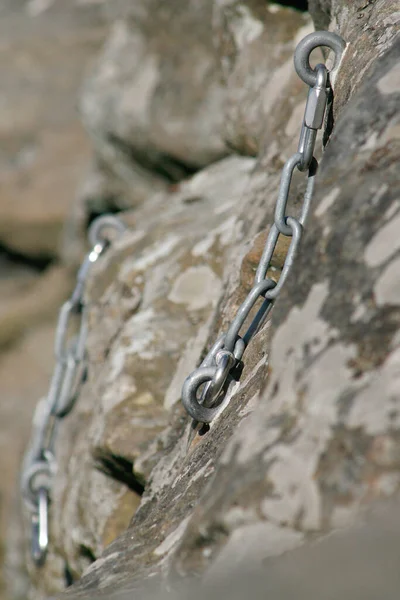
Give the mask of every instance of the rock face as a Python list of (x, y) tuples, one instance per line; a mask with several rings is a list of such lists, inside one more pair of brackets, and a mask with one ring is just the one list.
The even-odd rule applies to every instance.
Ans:
[[(38, 585), (45, 592), (55, 593), (64, 582), (64, 569), (77, 578), (88, 565), (88, 557), (99, 556), (106, 545), (125, 529), (138, 503), (150, 471), (143, 458), (148, 445), (167, 426), (169, 409), (179, 400), (182, 377), (196, 365), (197, 348), (205, 344), (211, 312), (219, 299), (227, 250), (240, 236), (240, 224), (233, 211), (240, 202), (254, 159), (232, 157), (217, 163), (180, 187), (179, 191), (169, 194), (159, 193), (135, 213), (136, 227), (123, 238), (109, 258), (105, 257), (89, 289), (90, 326), (98, 335), (89, 339), (89, 377), (76, 410), (68, 419), (57, 448), (59, 468), (54, 490), (54, 542), (46, 566), (38, 572)], [(69, 484), (65, 476), (67, 471), (74, 484)], [(151, 456), (150, 465), (156, 460)]]
[(146, 2), (126, 1), (107, 4), (108, 14), (114, 21), (111, 33), (96, 67), (85, 84), (81, 105), (83, 120), (95, 146), (99, 171), (106, 169), (119, 183), (119, 189), (110, 200), (117, 206), (124, 207), (142, 202), (155, 189), (161, 189), (228, 153), (220, 132), (223, 115), (224, 90), (218, 80), (216, 55), (211, 42), (211, 25), (212, 0), (202, 2), (179, 0), (168, 3), (157, 0)]
[[(5, 539), (8, 531), (16, 543), (19, 532), (16, 520), (11, 521), (10, 511), (16, 503), (17, 469), (29, 434), (31, 418), (36, 401), (45, 392), (53, 361), (54, 320), (61, 302), (70, 290), (72, 273), (57, 262), (60, 256), (60, 238), (66, 217), (72, 206), (78, 183), (84, 177), (91, 159), (91, 148), (79, 120), (76, 109), (77, 92), (87, 63), (98, 51), (107, 30), (99, 4), (66, 0), (47, 1), (1, 0), (0, 5), (0, 73), (2, 85), (0, 108), (0, 411), (0, 596), (3, 600), (3, 563)], [(23, 587), (23, 577), (19, 573), (17, 585), (21, 598), (27, 598)], [(18, 563), (17, 552), (6, 560)]]
[[(300, 252), (269, 320), (261, 327), (246, 352), (240, 381), (229, 387), (228, 402), (206, 432), (192, 439), (190, 422), (178, 399), (184, 378), (200, 361), (219, 333), (225, 330), (250, 287), (273, 212), (283, 162), (296, 147), (307, 89), (288, 68), (295, 44), (309, 29), (308, 17), (292, 10), (256, 1), (216, 0), (212, 3), (188, 3), (179, 13), (179, 1), (162, 10), (158, 2), (105, 4), (110, 15), (120, 17), (83, 97), (84, 116), (103, 167), (104, 183), (123, 189), (136, 180), (139, 147), (152, 178), (166, 156), (188, 167), (218, 160), (175, 188), (149, 195), (140, 208), (125, 213), (130, 229), (97, 266), (86, 297), (90, 306), (89, 370), (77, 407), (65, 422), (57, 447), (59, 467), (51, 506), (51, 548), (44, 568), (30, 568), (33, 600), (56, 594), (73, 581), (77, 582), (61, 598), (113, 598), (122, 592), (141, 594), (149, 580), (173, 589), (192, 574), (209, 584), (240, 569), (285, 564), (278, 555), (308, 556), (307, 541), (350, 524), (363, 506), (378, 498), (394, 496), (400, 486), (398, 431), (399, 294), (397, 219), (399, 179), (395, 169), (399, 158), (399, 40), (396, 25), (398, 2), (310, 1), (311, 15), (319, 26), (332, 28), (349, 43), (334, 82), (334, 126), (320, 164), (316, 191)], [(215, 65), (209, 72), (204, 66), (202, 95), (194, 103), (197, 117), (182, 109), (176, 124), (173, 109), (185, 106), (200, 72), (190, 66), (194, 56), (176, 58), (184, 46), (196, 48), (200, 42), (211, 56), (210, 37), (215, 40), (223, 83), (216, 85), (215, 62), (207, 62), (200, 52), (197, 65)], [(293, 210), (296, 212), (304, 190), (304, 175), (297, 174), (293, 181)], [(279, 275), (287, 248), (279, 245), (271, 275)], [(258, 153), (258, 160), (243, 156), (224, 157), (223, 142), (246, 156)], [(211, 98), (227, 99), (203, 121), (204, 105), (213, 106)], [(215, 128), (214, 136), (196, 138), (191, 127)], [(185, 135), (175, 137), (166, 127), (185, 124)], [(184, 28), (182, 44), (177, 44), (175, 27)], [(117, 150), (115, 135), (129, 145)], [(159, 31), (148, 20), (155, 13)], [(139, 48), (132, 60), (127, 48)], [(194, 70), (187, 82), (182, 74)]]

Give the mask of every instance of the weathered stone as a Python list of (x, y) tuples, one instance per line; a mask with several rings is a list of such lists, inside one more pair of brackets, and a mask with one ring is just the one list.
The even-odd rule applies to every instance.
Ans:
[(62, 227), (76, 193), (76, 187), (85, 174), (90, 158), (90, 148), (76, 115), (75, 96), (87, 62), (98, 49), (104, 37), (105, 29), (98, 6), (59, 0), (55, 2), (27, 2), (3, 6), (3, 12), (0, 24), (1, 45), (0, 52), (0, 75), (4, 92), (0, 111), (0, 138), (2, 150), (0, 154), (0, 243), (15, 251), (32, 256), (52, 256), (59, 253), (59, 240)]
[[(236, 546), (234, 555), (229, 556), (228, 572), (224, 572), (221, 562), (217, 560), (214, 576), (200, 582), (192, 579), (175, 589), (165, 588), (157, 594), (149, 582), (140, 593), (145, 600), (184, 600), (189, 597), (198, 600), (205, 597), (216, 600), (222, 597), (240, 600), (249, 595), (253, 600), (305, 600), (325, 597), (349, 600), (373, 600), (381, 595), (391, 600), (398, 597), (398, 570), (395, 558), (399, 554), (400, 544), (399, 527), (397, 518), (399, 503), (398, 499), (390, 503), (384, 502), (365, 512), (350, 529), (338, 531), (317, 542), (312, 542), (277, 559), (269, 559), (259, 568), (248, 560), (248, 546), (242, 546), (239, 553)], [(119, 589), (107, 596), (101, 593), (86, 596), (87, 599), (129, 600), (134, 592), (128, 587), (124, 590)], [(237, 567), (232, 574), (232, 562), (236, 563)]]
[(60, 306), (71, 287), (72, 282), (71, 273), (66, 268), (58, 267), (50, 267), (42, 276), (27, 274), (23, 277), (13, 279), (0, 297), (0, 350), (13, 343), (31, 327), (55, 317)]
[[(230, 558), (245, 544), (251, 558), (259, 562), (301, 545), (310, 533), (322, 533), (351, 520), (361, 503), (376, 496), (393, 494), (399, 485), (396, 427), (396, 332), (399, 324), (394, 290), (398, 277), (390, 276), (396, 264), (396, 239), (390, 237), (397, 208), (398, 180), (394, 169), (399, 151), (397, 140), (398, 94), (393, 84), (399, 49), (394, 44), (364, 77), (364, 82), (345, 107), (343, 86), (339, 88), (336, 128), (323, 158), (313, 215), (296, 266), (296, 274), (291, 277), (274, 311), (270, 374), (267, 380), (266, 353), (269, 324), (257, 334), (247, 352), (241, 383), (232, 388), (228, 406), (211, 425), (210, 431), (187, 448), (188, 425), (179, 420), (168, 435), (165, 431), (159, 439), (170, 442), (152, 472), (144, 497), (130, 528), (107, 549), (99, 565), (94, 564), (68, 598), (87, 597), (90, 589), (105, 595), (114, 585), (140, 587), (148, 576), (203, 574), (215, 563), (217, 554), (228, 569), (236, 569)], [(222, 324), (230, 317), (240, 298), (237, 272), (244, 253), (242, 245), (235, 259), (225, 297), (228, 304), (222, 315)], [(243, 227), (247, 235), (259, 207), (257, 193), (246, 203)], [(269, 207), (268, 186), (276, 188), (276, 179), (256, 173), (251, 191), (263, 190)], [(258, 242), (246, 251), (249, 265), (256, 261)], [(359, 80), (345, 71), (345, 62), (337, 81), (346, 73), (350, 87)], [(374, 409), (375, 389), (380, 389), (379, 405)], [(254, 409), (254, 414), (237, 428), (242, 418)], [(259, 394), (266, 381), (266, 390)]]
[[(213, 24), (214, 42), (218, 50), (222, 78), (226, 86), (226, 99), (224, 105), (224, 121), (223, 134), (228, 145), (241, 153), (257, 155), (264, 141), (273, 146), (273, 152), (285, 156), (285, 151), (293, 140), (293, 124), (296, 129), (304, 104), (304, 92), (303, 85), (293, 70), (293, 53), (298, 41), (313, 29), (309, 15), (262, 0), (217, 0), (214, 4)], [(295, 121), (290, 120), (293, 114)]]
[[(88, 292), (90, 307), (89, 319), (91, 334), (88, 343), (89, 366), (88, 379), (76, 408), (66, 420), (57, 447), (59, 469), (54, 488), (51, 523), (52, 545), (46, 564), (35, 576), (38, 593), (54, 593), (65, 585), (63, 572), (66, 564), (71, 575), (77, 579), (88, 565), (88, 557), (98, 557), (108, 543), (126, 528), (149, 476), (149, 468), (142, 455), (168, 422), (168, 409), (179, 400), (182, 377), (195, 366), (199, 350), (204, 346), (211, 312), (221, 294), (221, 280), (227, 256), (236, 240), (241, 238), (240, 201), (255, 160), (248, 158), (227, 158), (182, 184), (176, 192), (156, 195), (131, 215), (126, 212), (126, 220), (134, 219), (134, 229), (124, 236), (99, 264)], [(189, 341), (194, 348), (185, 355), (185, 362), (177, 364)], [(176, 368), (179, 375), (173, 378)]]
[[(399, 286), (397, 225), (399, 182), (395, 167), (399, 157), (399, 96), (398, 73), (399, 45), (392, 35), (397, 6), (376, 2), (371, 17), (378, 32), (386, 22), (388, 33), (375, 55), (369, 26), (358, 28), (358, 10), (337, 10), (339, 34), (353, 36), (335, 81), (335, 127), (322, 159), (312, 214), (293, 270), (271, 316), (247, 347), (241, 381), (232, 383), (223, 409), (206, 432), (191, 439), (191, 424), (178, 402), (183, 379), (198, 362), (219, 333), (225, 329), (249, 289), (271, 218), (279, 181), (278, 169), (295, 143), (301, 119), (300, 100), (291, 105), (291, 125), (277, 143), (282, 121), (263, 143), (258, 163), (247, 182), (253, 160), (228, 158), (207, 169), (169, 194), (156, 194), (138, 210), (125, 216), (134, 227), (98, 265), (88, 292), (90, 304), (89, 377), (76, 408), (65, 423), (57, 451), (60, 464), (51, 513), (51, 549), (46, 566), (38, 573), (31, 572), (36, 586), (31, 596), (38, 600), (62, 588), (65, 567), (70, 576), (79, 577), (92, 559), (101, 556), (63, 598), (110, 598), (116, 590), (142, 596), (148, 580), (173, 590), (182, 578), (195, 575), (212, 586), (222, 571), (229, 579), (245, 562), (255, 567), (293, 564), (297, 556), (307, 556), (306, 540), (320, 537), (339, 526), (348, 526), (363, 505), (383, 496), (393, 496), (400, 488), (398, 415)], [(305, 177), (299, 173), (293, 180), (293, 213), (297, 212)], [(286, 249), (280, 244), (270, 275), (279, 275)], [(131, 4), (139, 28), (145, 27), (147, 15)], [(130, 510), (136, 514), (125, 530)], [(244, 5), (254, 13), (257, 2)], [(365, 52), (357, 54), (358, 39)], [(237, 11), (239, 22), (248, 14)], [(103, 552), (106, 543), (122, 532)], [(247, 138), (242, 148), (251, 152)], [(288, 552), (287, 562), (279, 556)]]
[(366, 74), (379, 57), (383, 56), (386, 52), (395, 43), (395, 38), (398, 37), (400, 4), (399, 0), (388, 2), (384, 0), (355, 0), (351, 3), (344, 0), (310, 0), (310, 12), (314, 19), (316, 27), (335, 30), (345, 39), (348, 45), (342, 61), (341, 74), (336, 83), (336, 92), (335, 113), (338, 114), (349, 99), (359, 88), (363, 82)]
[[(399, 154), (398, 131), (400, 85), (393, 82), (400, 46), (394, 45), (374, 66), (364, 84), (342, 112), (322, 163), (314, 214), (310, 220), (301, 253), (296, 264), (296, 272), (288, 281), (273, 314), (273, 331), (268, 386), (259, 398), (259, 407), (232, 439), (221, 459), (208, 493), (199, 504), (174, 559), (177, 573), (202, 572), (213, 562), (218, 551), (227, 544), (229, 556), (245, 544), (256, 549), (258, 561), (298, 545), (308, 533), (321, 533), (349, 522), (362, 504), (376, 497), (392, 495), (399, 487), (397, 438), (398, 368), (396, 333), (399, 327), (398, 297), (394, 293), (400, 274), (395, 272), (397, 239), (392, 224), (398, 205), (399, 182), (396, 169)], [(380, 92), (381, 81), (390, 81), (392, 87), (387, 95)], [(275, 528), (275, 542), (263, 529)], [(385, 279), (388, 269), (392, 276)]]
[(81, 107), (85, 125), (93, 140), (100, 160), (125, 184), (126, 194), (125, 203), (139, 203), (155, 190), (164, 188), (171, 182), (179, 181), (189, 173), (227, 154), (220, 132), (224, 91), (217, 79), (216, 58), (211, 41), (211, 19), (212, 1), (196, 2), (179, 1), (168, 3), (153, 0), (149, 2), (133, 2), (126, 0), (112, 7), (112, 17), (116, 20), (104, 50), (92, 75), (85, 84)]

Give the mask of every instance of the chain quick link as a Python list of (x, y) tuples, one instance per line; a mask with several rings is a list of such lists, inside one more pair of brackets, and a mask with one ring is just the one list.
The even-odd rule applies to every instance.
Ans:
[[(106, 215), (95, 220), (89, 230), (88, 237), (92, 248), (83, 261), (77, 275), (76, 285), (71, 297), (61, 306), (56, 330), (54, 352), (56, 361), (47, 396), (39, 402), (34, 416), (32, 440), (24, 459), (21, 480), (21, 491), (26, 506), (30, 512), (32, 529), (31, 550), (32, 557), (37, 565), (42, 565), (45, 561), (48, 545), (48, 513), (52, 483), (56, 470), (54, 451), (59, 423), (72, 409), (85, 375), (85, 350), (87, 334), (87, 309), (84, 299), (85, 287), (91, 268), (105, 251), (113, 239), (124, 232), (125, 228), (124, 224), (114, 216)], [(74, 319), (78, 334), (71, 333), (72, 320)]]
[[(223, 401), (230, 383), (234, 378), (234, 373), (240, 363), (247, 345), (263, 324), (291, 269), (302, 237), (303, 229), (310, 207), (318, 164), (313, 155), (318, 130), (322, 128), (327, 104), (332, 95), (327, 67), (323, 64), (319, 64), (312, 70), (309, 60), (312, 50), (321, 46), (329, 47), (335, 54), (334, 68), (337, 68), (345, 46), (344, 40), (334, 33), (321, 31), (309, 34), (297, 46), (294, 59), (295, 69), (300, 78), (310, 87), (301, 130), (297, 152), (287, 160), (283, 168), (274, 217), (256, 273), (253, 287), (239, 309), (227, 332), (217, 340), (200, 366), (186, 378), (182, 391), (182, 402), (189, 415), (198, 423), (210, 423), (224, 407)], [(296, 218), (287, 214), (287, 207), (293, 172), (296, 168), (300, 171), (307, 171), (307, 184), (300, 216)], [(280, 277), (277, 283), (266, 276), (280, 235), (291, 237), (290, 243)], [(262, 302), (259, 309), (245, 332), (241, 336), (241, 331), (248, 317), (258, 302)]]

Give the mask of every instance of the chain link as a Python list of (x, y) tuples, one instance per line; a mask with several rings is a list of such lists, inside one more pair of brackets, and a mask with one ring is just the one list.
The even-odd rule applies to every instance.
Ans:
[[(294, 63), (297, 74), (310, 87), (303, 119), (298, 148), (297, 152), (287, 160), (283, 168), (274, 217), (256, 273), (253, 287), (239, 309), (226, 333), (218, 339), (199, 367), (186, 378), (182, 390), (182, 401), (185, 408), (194, 421), (194, 427), (199, 423), (210, 423), (224, 407), (223, 401), (230, 383), (238, 376), (237, 372), (247, 345), (263, 324), (290, 272), (300, 243), (304, 227), (310, 207), (318, 164), (313, 155), (318, 130), (322, 128), (327, 104), (332, 95), (328, 70), (324, 64), (319, 64), (312, 70), (309, 60), (312, 50), (321, 46), (329, 47), (335, 54), (334, 68), (337, 68), (345, 46), (344, 40), (334, 33), (321, 31), (309, 34), (298, 45), (295, 51)], [(308, 171), (306, 189), (299, 219), (286, 214), (293, 172), (296, 168), (300, 171)], [(291, 240), (278, 283), (266, 276), (280, 235), (289, 236)], [(242, 336), (240, 333), (251, 312), (261, 300), (261, 305)]]
[[(32, 440), (24, 458), (21, 479), (21, 492), (26, 506), (30, 512), (32, 529), (31, 550), (32, 557), (37, 565), (42, 565), (45, 561), (48, 545), (48, 513), (52, 483), (57, 468), (54, 453), (59, 421), (71, 411), (78, 395), (80, 386), (85, 378), (85, 352), (87, 333), (87, 308), (84, 297), (86, 284), (91, 268), (103, 254), (114, 238), (125, 231), (125, 226), (120, 220), (110, 214), (95, 219), (89, 229), (88, 236), (92, 249), (85, 257), (77, 274), (76, 285), (72, 295), (61, 307), (56, 330), (54, 352), (56, 361), (47, 396), (38, 403), (34, 416)], [(75, 321), (75, 329), (79, 333), (73, 334), (72, 321)]]
[[(346, 44), (341, 37), (329, 32), (314, 32), (302, 40), (296, 48), (294, 61), (297, 74), (310, 87), (305, 110), (297, 152), (287, 160), (283, 168), (274, 217), (255, 276), (254, 284), (226, 332), (214, 344), (200, 366), (187, 377), (182, 388), (182, 402), (195, 423), (210, 423), (224, 407), (224, 399), (231, 382), (237, 379), (246, 347), (263, 324), (290, 272), (299, 246), (310, 206), (318, 164), (313, 155), (318, 130), (322, 128), (327, 105), (332, 99), (329, 74), (324, 63), (311, 68), (309, 58), (313, 49), (324, 45), (331, 48), (335, 55), (334, 69), (338, 66)], [(47, 396), (39, 402), (35, 413), (32, 440), (24, 459), (21, 480), (21, 489), (24, 501), (31, 515), (32, 533), (32, 556), (37, 565), (42, 565), (46, 558), (49, 534), (48, 516), (52, 484), (57, 467), (54, 452), (60, 420), (68, 414), (73, 407), (85, 376), (85, 352), (87, 333), (87, 309), (84, 298), (86, 283), (92, 266), (102, 255), (114, 237), (125, 231), (125, 226), (112, 215), (97, 218), (91, 225), (88, 236), (92, 249), (86, 256), (79, 270), (75, 288), (71, 296), (61, 307), (56, 331), (54, 351), (56, 362)], [(293, 172), (297, 169), (307, 173), (307, 185), (299, 218), (286, 214)], [(267, 275), (278, 240), (281, 235), (291, 238), (283, 267), (278, 281), (271, 280)], [(245, 332), (241, 333), (258, 302), (260, 304)], [(78, 332), (75, 336), (71, 330), (74, 320)], [(106, 230), (113, 230), (111, 239)]]

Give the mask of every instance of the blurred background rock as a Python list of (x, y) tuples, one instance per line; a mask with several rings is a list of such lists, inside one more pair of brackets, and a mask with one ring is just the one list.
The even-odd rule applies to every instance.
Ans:
[[(400, 316), (398, 286), (397, 229), (388, 227), (398, 212), (398, 36), (399, 0), (319, 0), (304, 1), (219, 0), (0, 0), (0, 539), (15, 600), (47, 600), (77, 581), (65, 594), (71, 599), (109, 597), (117, 589), (134, 590), (149, 578), (169, 583), (194, 574), (206, 580), (221, 571), (231, 572), (247, 560), (273, 567), (281, 552), (307, 549), (307, 542), (350, 523), (362, 505), (380, 497), (395, 495), (399, 488), (398, 364)], [(229, 408), (187, 449), (189, 420), (179, 401), (182, 381), (233, 316), (250, 287), (272, 216), (283, 163), (296, 149), (307, 89), (292, 69), (295, 44), (315, 27), (337, 31), (350, 43), (335, 84), (334, 133), (324, 154), (311, 216), (293, 277), (288, 278), (277, 306), (248, 349), (241, 383), (232, 387)], [(49, 550), (45, 566), (37, 570), (26, 558), (27, 536), (21, 532), (16, 487), (18, 467), (29, 433), (33, 407), (46, 390), (53, 365), (53, 335), (57, 310), (72, 286), (74, 273), (85, 247), (85, 229), (98, 214), (122, 211), (128, 224), (135, 225), (98, 265), (89, 285), (88, 377), (77, 404), (61, 429), (56, 451), (59, 467), (52, 492)], [(304, 181), (297, 173), (293, 183), (294, 211), (298, 210)], [(270, 276), (279, 275), (285, 255), (284, 243), (274, 257)], [(381, 254), (367, 249), (373, 239)]]
[[(5, 535), (10, 528), (10, 505), (16, 501), (15, 490), (18, 465), (29, 434), (32, 411), (39, 397), (45, 393), (53, 363), (53, 329), (58, 308), (72, 285), (71, 272), (62, 259), (62, 229), (91, 161), (90, 144), (81, 126), (77, 109), (77, 95), (85, 72), (104, 40), (108, 28), (101, 15), (102, 3), (83, 0), (1, 0), (0, 5), (0, 475), (0, 552), (3, 557)], [(0, 589), (4, 589), (3, 572), (1, 568)]]

